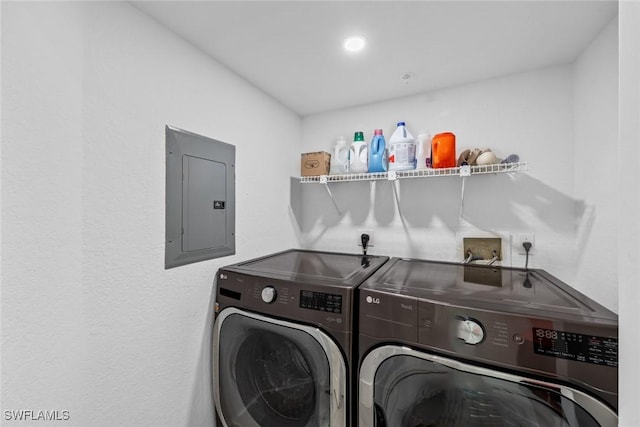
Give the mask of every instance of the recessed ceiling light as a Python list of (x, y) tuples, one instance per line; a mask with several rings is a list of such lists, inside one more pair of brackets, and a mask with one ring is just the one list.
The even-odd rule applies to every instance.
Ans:
[(352, 36), (344, 40), (343, 45), (345, 49), (350, 52), (356, 52), (361, 50), (366, 46), (366, 41), (364, 37), (360, 36)]

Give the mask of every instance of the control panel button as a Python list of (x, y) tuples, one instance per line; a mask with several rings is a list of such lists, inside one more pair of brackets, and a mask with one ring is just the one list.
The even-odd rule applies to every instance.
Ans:
[(484, 337), (484, 330), (479, 322), (471, 319), (465, 319), (463, 320), (458, 320), (457, 331), (457, 337), (465, 342), (465, 343), (473, 345), (478, 344), (483, 341)]
[(518, 334), (514, 334), (513, 337), (514, 342), (515, 342), (518, 344), (523, 344), (525, 343), (525, 339), (522, 335)]
[(277, 294), (276, 290), (274, 287), (270, 286), (266, 286), (266, 287), (262, 289), (261, 296), (263, 302), (268, 303), (272, 303), (276, 300)]

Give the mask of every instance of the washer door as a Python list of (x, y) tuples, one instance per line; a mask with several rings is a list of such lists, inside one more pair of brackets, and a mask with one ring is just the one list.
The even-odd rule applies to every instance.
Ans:
[(617, 415), (606, 405), (580, 391), (559, 385), (542, 382), (458, 362), (454, 360), (419, 352), (405, 347), (385, 346), (372, 351), (362, 363), (360, 378), (359, 426), (364, 427), (424, 427), (428, 426), (451, 427), (455, 426), (476, 427), (484, 426), (521, 427), (580, 427), (617, 426)]
[(312, 427), (345, 426), (346, 416), (344, 405), (346, 389), (346, 364), (337, 346), (326, 334), (315, 328), (277, 320), (232, 308), (223, 311), (216, 320), (214, 328), (213, 352), (214, 394), (218, 413), (224, 426), (261, 427)]

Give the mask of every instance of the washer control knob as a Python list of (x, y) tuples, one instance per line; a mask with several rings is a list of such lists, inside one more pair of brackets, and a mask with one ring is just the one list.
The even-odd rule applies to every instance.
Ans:
[(457, 337), (463, 341), (468, 344), (474, 345), (478, 344), (482, 342), (484, 338), (484, 330), (481, 324), (474, 320), (470, 319), (458, 320), (457, 331)]
[(274, 287), (270, 286), (266, 286), (266, 287), (262, 289), (261, 296), (263, 302), (268, 303), (272, 303), (276, 300), (277, 294), (276, 290)]

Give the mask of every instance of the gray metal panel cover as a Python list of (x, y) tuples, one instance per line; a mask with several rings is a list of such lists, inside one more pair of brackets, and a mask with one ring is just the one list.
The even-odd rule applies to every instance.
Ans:
[(166, 125), (166, 226), (165, 269), (191, 263), (235, 254), (235, 146), (226, 143), (171, 127)]

